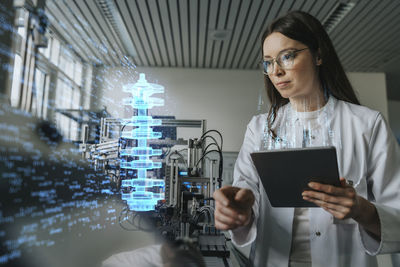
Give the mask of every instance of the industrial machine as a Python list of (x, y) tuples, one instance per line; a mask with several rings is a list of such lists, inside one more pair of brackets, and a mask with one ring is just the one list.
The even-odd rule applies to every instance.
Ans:
[[(150, 97), (151, 93), (145, 92), (143, 88), (159, 93), (164, 91), (159, 85), (149, 84), (142, 75), (137, 84), (132, 84), (124, 87), (124, 91), (132, 93), (132, 99), (123, 100), (127, 104), (132, 105), (134, 112), (133, 118), (123, 119), (101, 118), (100, 135), (98, 144), (87, 144), (87, 126), (84, 126), (82, 143), (80, 147), (82, 157), (90, 161), (97, 170), (102, 169), (108, 178), (121, 194), (122, 200), (126, 201), (127, 206), (121, 213), (119, 217), (119, 225), (128, 231), (157, 229), (159, 234), (169, 241), (190, 240), (198, 246), (200, 252), (206, 259), (215, 258), (220, 260), (219, 266), (229, 266), (230, 251), (227, 246), (227, 239), (224, 234), (215, 228), (214, 221), (214, 202), (212, 196), (214, 191), (222, 185), (222, 168), (223, 164), (222, 149), (223, 142), (222, 135), (216, 130), (206, 130), (206, 122), (202, 120), (180, 120), (148, 116), (147, 109), (162, 102), (158, 99)], [(183, 127), (200, 128), (199, 138), (176, 139), (176, 129)], [(173, 134), (163, 131), (163, 127), (172, 130)]]

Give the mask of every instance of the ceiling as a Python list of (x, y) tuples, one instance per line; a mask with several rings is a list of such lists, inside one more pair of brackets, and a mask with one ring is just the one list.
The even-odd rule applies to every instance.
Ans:
[(386, 72), (388, 79), (388, 94), (390, 98), (400, 99), (400, 60), (399, 46), (400, 40), (400, 0), (350, 0), (346, 1), (330, 0), (150, 0), (47, 0), (46, 5), (51, 27), (55, 33), (62, 36), (85, 61), (98, 65), (119, 66), (128, 59), (137, 66), (160, 67), (209, 68), (238, 69), (256, 69), (261, 56), (259, 36), (269, 22), (291, 10), (300, 10), (308, 12), (324, 22), (341, 3), (355, 3), (354, 7), (329, 33), (346, 71), (375, 72)]

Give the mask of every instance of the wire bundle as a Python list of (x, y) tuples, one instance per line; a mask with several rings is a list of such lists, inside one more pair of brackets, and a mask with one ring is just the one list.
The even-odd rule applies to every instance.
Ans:
[[(215, 152), (217, 152), (219, 156), (219, 167), (218, 178), (219, 186), (221, 187), (222, 178), (223, 166), (223, 157), (222, 152), (223, 144), (223, 140), (222, 136), (220, 132), (216, 130), (207, 130), (200, 138), (199, 143), (202, 145), (206, 144), (205, 143), (207, 138), (211, 139), (213, 142), (209, 143), (204, 149), (204, 153), (201, 158), (200, 158), (196, 164), (196, 168), (200, 162), (209, 154)], [(217, 140), (209, 133), (214, 133), (213, 132), (217, 133), (219, 136), (220, 140), (220, 144), (218, 144)], [(209, 150), (211, 146), (216, 146), (216, 149), (213, 149)]]

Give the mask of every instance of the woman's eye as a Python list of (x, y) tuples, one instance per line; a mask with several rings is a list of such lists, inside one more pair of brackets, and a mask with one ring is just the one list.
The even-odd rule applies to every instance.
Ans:
[(268, 68), (272, 66), (272, 61), (270, 60), (266, 60), (268, 61), (264, 61), (264, 67)]
[(287, 53), (283, 55), (282, 55), (281, 59), (285, 61), (286, 60), (290, 60), (294, 58), (294, 53), (289, 52), (291, 53)]

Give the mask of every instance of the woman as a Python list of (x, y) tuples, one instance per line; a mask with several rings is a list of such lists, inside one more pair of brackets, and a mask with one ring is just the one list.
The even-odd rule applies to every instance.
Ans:
[[(376, 254), (400, 251), (400, 149), (381, 114), (360, 105), (340, 63), (329, 37), (318, 20), (305, 12), (294, 11), (272, 22), (262, 37), (263, 64), (266, 89), (272, 106), (267, 114), (255, 116), (248, 125), (243, 144), (236, 163), (233, 186), (224, 187), (215, 192), (216, 208), (215, 216), (216, 226), (223, 230), (231, 230), (233, 242), (240, 247), (252, 243), (250, 258), (256, 266), (377, 266)], [(314, 203), (322, 208), (272, 208), (250, 158), (250, 153), (257, 150), (322, 145), (334, 145), (337, 151), (341, 187), (313, 183), (309, 184), (310, 190), (303, 191), (303, 199)]]

